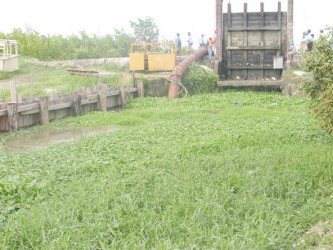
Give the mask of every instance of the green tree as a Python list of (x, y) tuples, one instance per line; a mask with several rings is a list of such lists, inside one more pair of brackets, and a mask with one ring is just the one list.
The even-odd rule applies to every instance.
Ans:
[(324, 130), (330, 133), (333, 133), (333, 27), (327, 27), (327, 36), (321, 38), (314, 43), (314, 47), (311, 53), (305, 55), (306, 68), (312, 72), (312, 79), (304, 81), (303, 87), (304, 91), (310, 96), (313, 101), (311, 108), (315, 116), (321, 120), (321, 124)]
[(158, 41), (159, 34), (159, 30), (153, 18), (149, 17), (144, 18), (146, 19), (141, 19), (139, 18), (136, 22), (132, 21), (130, 21), (130, 25), (133, 30), (134, 30), (135, 40), (139, 42), (153, 42)]
[(114, 46), (117, 51), (117, 56), (122, 57), (128, 57), (129, 55), (131, 43), (135, 40), (133, 36), (127, 33), (122, 29), (121, 30), (115, 29), (114, 32), (113, 41), (114, 39)]

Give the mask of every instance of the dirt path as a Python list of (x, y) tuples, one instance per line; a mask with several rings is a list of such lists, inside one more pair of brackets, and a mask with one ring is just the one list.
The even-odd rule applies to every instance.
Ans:
[(9, 78), (11, 79), (0, 80), (0, 90), (9, 90), (10, 88), (10, 84), (11, 82), (15, 82), (16, 84), (16, 86), (23, 84), (29, 84), (30, 82), (30, 76), (18, 76), (20, 77)]

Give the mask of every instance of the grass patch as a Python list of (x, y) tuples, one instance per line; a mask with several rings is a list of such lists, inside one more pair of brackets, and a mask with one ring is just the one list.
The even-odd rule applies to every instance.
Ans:
[[(129, 72), (115, 65), (95, 65), (92, 69), (92, 67), (86, 70), (96, 70), (112, 72), (112, 75), (103, 77), (96, 77), (77, 75), (72, 75), (68, 74), (67, 70), (74, 67), (66, 66), (62, 66), (50, 67), (40, 64), (32, 62), (30, 59), (20, 57), (19, 63), (20, 65), (20, 70), (13, 72), (0, 72), (0, 80), (9, 80), (16, 81), (17, 92), (21, 94), (23, 98), (26, 98), (50, 95), (73, 93), (83, 87), (94, 86), (100, 84), (105, 84), (112, 86), (130, 85), (132, 80)], [(6, 101), (10, 101), (10, 92), (8, 88), (6, 89), (2, 89), (0, 93), (0, 98)]]
[[(117, 126), (118, 131), (47, 147), (37, 151), (3, 154), (0, 158), (0, 200), (2, 209), (0, 216), (0, 247), (14, 249), (26, 248), (49, 249), (153, 249), (291, 249), (308, 230), (318, 222), (333, 218), (332, 192), (333, 164), (332, 146), (333, 137), (320, 131), (318, 123), (306, 113), (308, 99), (283, 96), (276, 93), (224, 92), (172, 100), (167, 98), (148, 98), (132, 100), (125, 111), (103, 113), (93, 112), (81, 117), (64, 119), (42, 126), (20, 131), (10, 136), (26, 136), (47, 129), (57, 129), (73, 127)], [(3, 142), (10, 139), (8, 135), (0, 135)]]

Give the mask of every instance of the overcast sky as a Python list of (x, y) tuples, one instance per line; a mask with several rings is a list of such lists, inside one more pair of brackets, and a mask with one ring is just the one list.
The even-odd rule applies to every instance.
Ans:
[[(9, 1), (2, 1), (1, 5), (0, 24), (0, 32), (9, 33), (15, 28), (20, 28), (24, 30), (29, 27), (37, 31), (42, 34), (59, 34), (64, 35), (77, 34), (82, 30), (90, 34), (104, 35), (105, 34), (113, 34), (114, 29), (123, 29), (128, 32), (133, 32), (130, 28), (129, 21), (135, 21), (139, 18), (152, 17), (155, 21), (160, 30), (160, 39), (174, 39), (176, 33), (180, 33), (182, 37), (185, 41), (187, 32), (191, 31), (193, 35), (193, 39), (199, 39), (200, 34), (203, 33), (208, 37), (214, 35), (215, 25), (215, 0), (134, 0), (22, 0), (13, 0)], [(328, 25), (333, 26), (333, 0), (294, 0), (294, 39), (296, 43), (300, 41), (302, 32), (310, 28), (314, 34), (318, 34), (320, 29)], [(241, 12), (243, 7), (243, 2), (248, 2), (248, 12), (255, 12), (260, 11), (260, 2), (264, 2), (265, 6), (265, 11), (277, 11), (277, 0), (223, 0), (224, 12), (226, 12), (228, 2), (232, 3), (232, 12)], [(287, 0), (281, 0), (282, 7), (282, 11), (287, 11)]]

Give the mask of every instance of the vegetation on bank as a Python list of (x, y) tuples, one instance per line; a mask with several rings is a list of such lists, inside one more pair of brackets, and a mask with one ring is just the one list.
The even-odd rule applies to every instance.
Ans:
[[(29, 138), (42, 130), (65, 129), (72, 127), (86, 127), (117, 126), (117, 131), (79, 139), (72, 142), (53, 145), (36, 151), (5, 153), (0, 157), (0, 246), (5, 249), (29, 248), (34, 249), (154, 249), (292, 249), (307, 249), (319, 243), (320, 239), (314, 238), (303, 240), (306, 233), (318, 222), (333, 218), (332, 187), (333, 169), (332, 136), (321, 131), (316, 120), (308, 115), (306, 109), (309, 102), (306, 98), (283, 96), (277, 93), (233, 92), (211, 94), (192, 96), (183, 99), (145, 98), (132, 100), (124, 112), (90, 113), (81, 117), (68, 118), (12, 134), (0, 134), (1, 141), (5, 143), (9, 136)], [(326, 239), (326, 244), (333, 244)]]
[(305, 57), (306, 67), (308, 71), (312, 72), (312, 77), (304, 81), (303, 88), (306, 93), (310, 96), (312, 100), (312, 104), (311, 109), (315, 117), (321, 121), (321, 125), (324, 130), (330, 133), (333, 133), (333, 27), (328, 27), (327, 36), (324, 36), (314, 43), (314, 47), (311, 53), (305, 53), (304, 55)]
[[(108, 75), (97, 77), (78, 75), (70, 75), (67, 70), (73, 68), (69, 66), (61, 66), (49, 67), (38, 63), (32, 62), (29, 58), (20, 57), (20, 70), (15, 72), (0, 72), (0, 80), (11, 80), (16, 82), (17, 92), (24, 98), (38, 97), (47, 95), (49, 96), (61, 94), (67, 94), (75, 92), (84, 87), (95, 86), (99, 84), (105, 84), (116, 87), (119, 86), (131, 85), (133, 80), (129, 71), (124, 69), (119, 66), (112, 64), (107, 64), (95, 65), (94, 67), (90, 67), (86, 70), (97, 70), (110, 73)], [(0, 92), (0, 100), (10, 101), (10, 91), (8, 87), (2, 89)]]
[(212, 93), (216, 91), (217, 89), (217, 85), (219, 78), (217, 74), (213, 72), (213, 70), (206, 66), (195, 63), (191, 63), (193, 64), (190, 64), (188, 69), (185, 73), (182, 80), (182, 83), (185, 87), (188, 93), (188, 94), (193, 95), (207, 93)]

